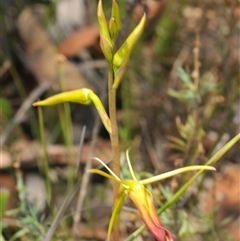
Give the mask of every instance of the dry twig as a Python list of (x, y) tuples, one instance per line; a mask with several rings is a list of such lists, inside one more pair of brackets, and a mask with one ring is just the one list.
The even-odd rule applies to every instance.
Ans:
[(24, 121), (26, 117), (27, 111), (32, 107), (32, 103), (40, 97), (44, 92), (48, 90), (53, 83), (57, 78), (56, 77), (51, 79), (43, 82), (35, 88), (32, 91), (27, 98), (22, 104), (14, 116), (13, 120), (2, 133), (0, 137), (0, 147), (2, 147), (7, 139), (8, 137), (17, 125)]

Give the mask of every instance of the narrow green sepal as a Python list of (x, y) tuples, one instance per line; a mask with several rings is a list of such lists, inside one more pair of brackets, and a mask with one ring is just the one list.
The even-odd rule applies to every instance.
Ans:
[(89, 95), (97, 110), (102, 122), (104, 125), (106, 129), (109, 133), (112, 133), (111, 127), (111, 123), (109, 117), (106, 112), (104, 107), (101, 101), (97, 95), (92, 91), (91, 91)]
[(109, 21), (109, 29), (111, 38), (113, 42), (114, 43), (117, 37), (118, 32), (115, 19), (112, 17), (111, 17)]
[(112, 61), (113, 53), (113, 47), (110, 41), (105, 36), (100, 34), (100, 46), (103, 53), (107, 61)]
[(114, 181), (119, 182), (121, 182), (116, 179), (116, 178), (109, 174), (105, 172), (98, 169), (89, 169), (87, 172), (91, 173), (98, 174)]
[(140, 37), (143, 31), (145, 25), (146, 19), (146, 17), (145, 12), (139, 23), (133, 30), (125, 41), (122, 45), (114, 55), (113, 60), (114, 67), (118, 68), (126, 64), (129, 59), (129, 57), (134, 46), (137, 41)]
[(192, 166), (188, 166), (176, 169), (168, 172), (151, 177), (143, 180), (139, 181), (140, 183), (145, 185), (146, 184), (154, 183), (155, 182), (166, 179), (179, 174), (182, 173), (191, 171), (200, 170), (209, 170), (216, 171), (215, 167), (206, 165), (194, 165)]
[(126, 62), (126, 64), (122, 66), (115, 71), (114, 72), (114, 76), (115, 78), (114, 77), (113, 89), (117, 89), (119, 85), (126, 70), (127, 64)]

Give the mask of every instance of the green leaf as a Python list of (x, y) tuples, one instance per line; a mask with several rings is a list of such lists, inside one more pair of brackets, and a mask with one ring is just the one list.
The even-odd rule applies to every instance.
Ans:
[(168, 139), (176, 144), (177, 144), (177, 146), (184, 148), (186, 145), (186, 143), (182, 140), (176, 137), (172, 136), (168, 136)]
[(117, 197), (113, 207), (113, 210), (111, 218), (109, 223), (108, 230), (108, 238), (110, 237), (113, 227), (115, 219), (120, 215), (120, 212), (123, 205), (126, 194), (121, 186), (120, 189), (118, 197)]
[(187, 84), (191, 83), (191, 79), (189, 74), (185, 72), (185, 70), (181, 68), (178, 69), (180, 79), (181, 79), (183, 83)]
[(8, 190), (4, 189), (0, 189), (0, 217), (1, 219), (4, 215), (4, 213), (6, 209), (10, 194), (10, 192)]
[(5, 98), (2, 98), (1, 96), (0, 101), (0, 108), (1, 106), (0, 113), (2, 114), (8, 118), (12, 115), (13, 111), (12, 113), (12, 107), (9, 101)]

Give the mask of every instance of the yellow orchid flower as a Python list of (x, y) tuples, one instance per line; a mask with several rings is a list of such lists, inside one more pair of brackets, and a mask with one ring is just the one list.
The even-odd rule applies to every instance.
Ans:
[(144, 222), (150, 231), (157, 241), (174, 241), (174, 237), (172, 233), (165, 228), (163, 226), (159, 218), (156, 210), (154, 206), (152, 194), (146, 189), (144, 185), (159, 181), (173, 176), (184, 172), (198, 170), (215, 170), (215, 168), (210, 166), (198, 165), (185, 167), (161, 174), (145, 179), (138, 181), (133, 171), (129, 158), (129, 151), (127, 150), (126, 154), (128, 166), (132, 177), (132, 179), (128, 180), (122, 180), (102, 161), (98, 158), (94, 158), (98, 161), (109, 171), (109, 173), (96, 169), (91, 169), (87, 172), (98, 174), (119, 183), (120, 187), (118, 196), (113, 207), (113, 212), (110, 221), (108, 229), (108, 237), (110, 237), (114, 222), (117, 215), (119, 215), (121, 209), (125, 198), (127, 194), (134, 203), (139, 211), (141, 217)]

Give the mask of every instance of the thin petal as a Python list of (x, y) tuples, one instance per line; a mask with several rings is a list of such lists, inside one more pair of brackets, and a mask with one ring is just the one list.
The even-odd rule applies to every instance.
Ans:
[(119, 182), (120, 182), (120, 181), (111, 175), (110, 175), (103, 171), (96, 169), (90, 169), (86, 172), (98, 174), (114, 181)]
[(113, 62), (115, 67), (120, 67), (124, 65), (125, 65), (129, 58), (129, 56), (135, 44), (140, 37), (143, 31), (145, 25), (146, 19), (146, 15), (144, 12), (143, 16), (138, 24), (133, 30), (122, 45), (114, 55)]
[(97, 95), (92, 91), (89, 94), (89, 98), (91, 99), (95, 106), (97, 110), (102, 121), (102, 122), (109, 133), (111, 133), (112, 132), (111, 127), (111, 123), (108, 115), (107, 114), (105, 109), (101, 101)]
[(132, 176), (133, 180), (137, 181), (137, 179), (133, 171), (133, 169), (130, 161), (129, 154), (129, 149), (127, 149), (126, 154), (127, 161), (130, 172)]
[(194, 166), (190, 166), (181, 168), (171, 171), (155, 176), (139, 181), (142, 184), (147, 184), (159, 181), (173, 176), (181, 173), (190, 171), (199, 170), (211, 170), (215, 171), (216, 170), (215, 168), (211, 166), (201, 165), (196, 165)]
[(108, 166), (100, 159), (96, 157), (94, 157), (94, 159), (101, 163), (110, 173), (116, 180), (121, 181), (121, 180)]

